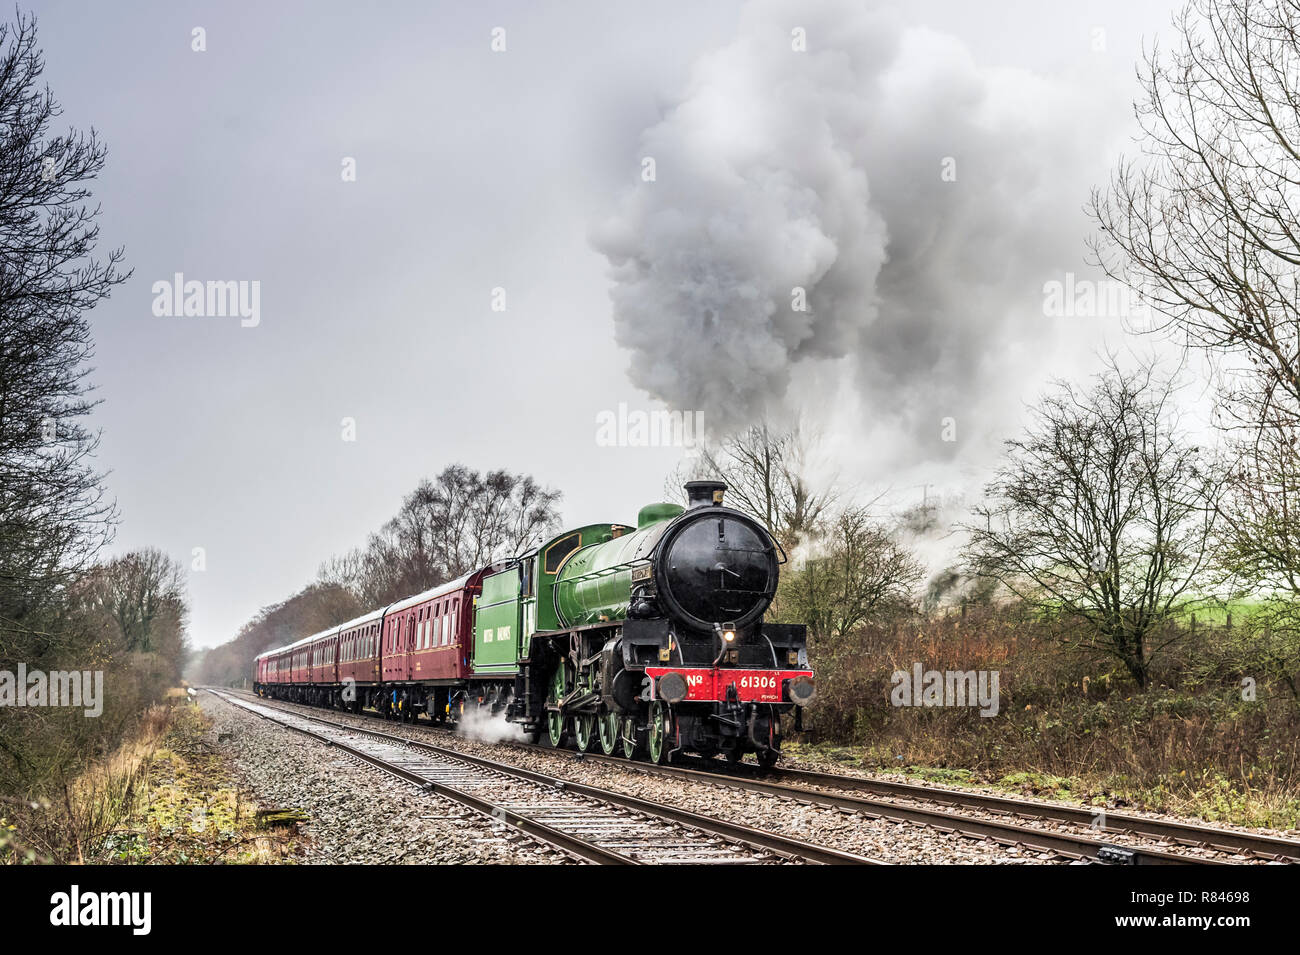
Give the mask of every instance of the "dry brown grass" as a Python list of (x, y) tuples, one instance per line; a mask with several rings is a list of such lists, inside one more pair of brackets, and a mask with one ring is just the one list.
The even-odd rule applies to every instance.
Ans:
[(144, 711), (134, 734), (105, 758), (92, 762), (86, 770), (74, 779), (57, 784), (54, 794), (11, 803), (9, 844), (7, 848), (10, 861), (65, 863), (84, 863), (113, 831), (138, 807), (147, 789), (148, 774), (153, 757), (171, 724), (167, 706), (154, 705)]
[(169, 703), (147, 708), (127, 740), (47, 797), (9, 802), (6, 817), (0, 820), (0, 860), (17, 863), (94, 864), (276, 862), (294, 858), (302, 841), (295, 830), (265, 830), (258, 825), (256, 803), (241, 789), (230, 768), (205, 738), (211, 725), (183, 691), (168, 695)]
[[(813, 657), (818, 670), (819, 698), (810, 714), (813, 731), (806, 738), (873, 768), (912, 769), (919, 774), (965, 772), (970, 779), (1041, 791), (1065, 791), (1080, 798), (1114, 804), (1135, 804), (1288, 829), (1300, 825), (1300, 705), (1285, 684), (1259, 677), (1254, 700), (1242, 699), (1241, 670), (1223, 655), (1221, 634), (1209, 631), (1189, 636), (1176, 654), (1161, 662), (1147, 691), (1137, 690), (1119, 663), (1100, 657), (1063, 651), (1056, 635), (1007, 613), (986, 609), (967, 615), (901, 621), (814, 646)], [(932, 670), (998, 670), (1000, 679), (1000, 710), (995, 717), (981, 717), (975, 709), (896, 707), (890, 703), (891, 674), (919, 663)], [(1208, 641), (1215, 641), (1216, 666), (1207, 668)]]

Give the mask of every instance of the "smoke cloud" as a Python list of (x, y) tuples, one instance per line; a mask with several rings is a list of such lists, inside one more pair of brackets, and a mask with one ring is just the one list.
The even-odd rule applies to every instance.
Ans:
[[(592, 244), (610, 260), (616, 340), (631, 352), (631, 381), (677, 409), (702, 411), (712, 425), (729, 429), (790, 410), (792, 375), (801, 364), (830, 359), (825, 372), (851, 375), (865, 422), (908, 435), (894, 450), (912, 463), (950, 457), (958, 444), (939, 440), (944, 417), (1001, 432), (1009, 379), (1033, 363), (1051, 326), (1042, 315), (1042, 283), (1082, 263), (1087, 172), (1078, 174), (1082, 156), (1103, 153), (1079, 117), (1088, 111), (1068, 86), (1019, 71), (980, 68), (960, 40), (927, 29), (902, 26), (891, 12), (837, 0), (809, 3), (756, 0), (744, 10), (737, 39), (696, 62), (681, 100), (641, 137), (642, 156), (653, 158), (655, 177), (622, 196), (613, 215), (593, 229)], [(796, 288), (805, 290), (807, 311), (797, 310)]]

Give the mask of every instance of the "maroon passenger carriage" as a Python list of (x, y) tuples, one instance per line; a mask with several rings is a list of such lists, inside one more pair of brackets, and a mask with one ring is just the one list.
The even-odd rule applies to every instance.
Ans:
[(276, 699), (357, 710), (369, 706), (406, 721), (422, 710), (441, 723), (453, 707), (462, 706), (470, 674), (473, 639), (473, 607), (484, 577), (500, 569), (494, 564), (458, 579), (374, 611), (281, 648), (267, 651), (255, 658), (255, 670), (260, 691)]

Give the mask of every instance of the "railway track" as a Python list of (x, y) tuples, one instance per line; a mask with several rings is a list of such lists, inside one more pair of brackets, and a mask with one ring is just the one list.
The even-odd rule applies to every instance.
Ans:
[[(1300, 842), (1246, 834), (1242, 843), (1234, 843), (1231, 838), (1242, 834), (1206, 827), (1047, 805), (1029, 801), (954, 792), (913, 785), (906, 789), (886, 790), (895, 784), (886, 782), (878, 791), (870, 786), (877, 781), (807, 771), (770, 771), (762, 776), (732, 769), (704, 769), (681, 766), (654, 766), (588, 754), (585, 758), (624, 764), (639, 772), (690, 780), (752, 792), (761, 792), (803, 803), (818, 805), (885, 819), (928, 826), (970, 838), (992, 840), (1000, 844), (1048, 852), (1071, 859), (1129, 865), (1221, 865), (1240, 860), (1300, 862)], [(1055, 823), (1083, 827), (1098, 835), (1111, 834), (1158, 841), (1168, 845), (1230, 854), (1234, 860), (1177, 852), (1140, 843), (1120, 843), (1067, 830), (1039, 828), (1032, 823)], [(783, 772), (804, 773), (825, 778), (816, 783), (819, 789), (777, 781), (786, 777)], [(883, 793), (885, 798), (865, 797), (837, 789)], [(1246, 847), (1246, 843), (1266, 847), (1263, 853)], [(974, 812), (990, 813), (1002, 818), (992, 819)], [(941, 808), (916, 805), (924, 800)]]
[(424, 790), (445, 796), (558, 848), (581, 862), (600, 864), (883, 864), (871, 859), (623, 794), (588, 786), (379, 731), (366, 729), (287, 709), (280, 705), (210, 690), (213, 695), (247, 711), (337, 749)]
[(870, 793), (886, 797), (928, 802), (965, 809), (1033, 820), (1045, 820), (1089, 828), (1099, 832), (1161, 840), (1172, 844), (1291, 864), (1300, 863), (1300, 840), (1171, 820), (966, 791), (946, 789), (910, 783), (783, 767), (765, 772), (748, 767), (712, 769), (696, 769), (783, 791), (807, 787)]
[[(646, 774), (763, 793), (804, 803), (934, 828), (972, 839), (983, 839), (1076, 860), (1138, 865), (1229, 864), (1236, 862), (1269, 862), (1300, 863), (1300, 841), (1203, 825), (907, 783), (799, 769), (780, 768), (768, 771), (723, 765), (695, 758), (692, 764), (659, 766), (588, 752), (582, 758)], [(500, 744), (555, 753), (550, 747), (516, 742)], [(431, 733), (447, 730), (416, 723), (416, 727)], [(1214, 852), (1219, 856), (1193, 854), (1186, 850)], [(363, 714), (378, 719), (378, 714)]]

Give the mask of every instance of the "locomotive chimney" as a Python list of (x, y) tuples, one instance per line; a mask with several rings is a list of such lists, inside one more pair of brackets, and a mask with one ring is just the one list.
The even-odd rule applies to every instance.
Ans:
[(686, 482), (685, 486), (688, 502), (688, 509), (704, 506), (721, 505), (727, 486), (724, 482), (716, 480), (698, 480)]

